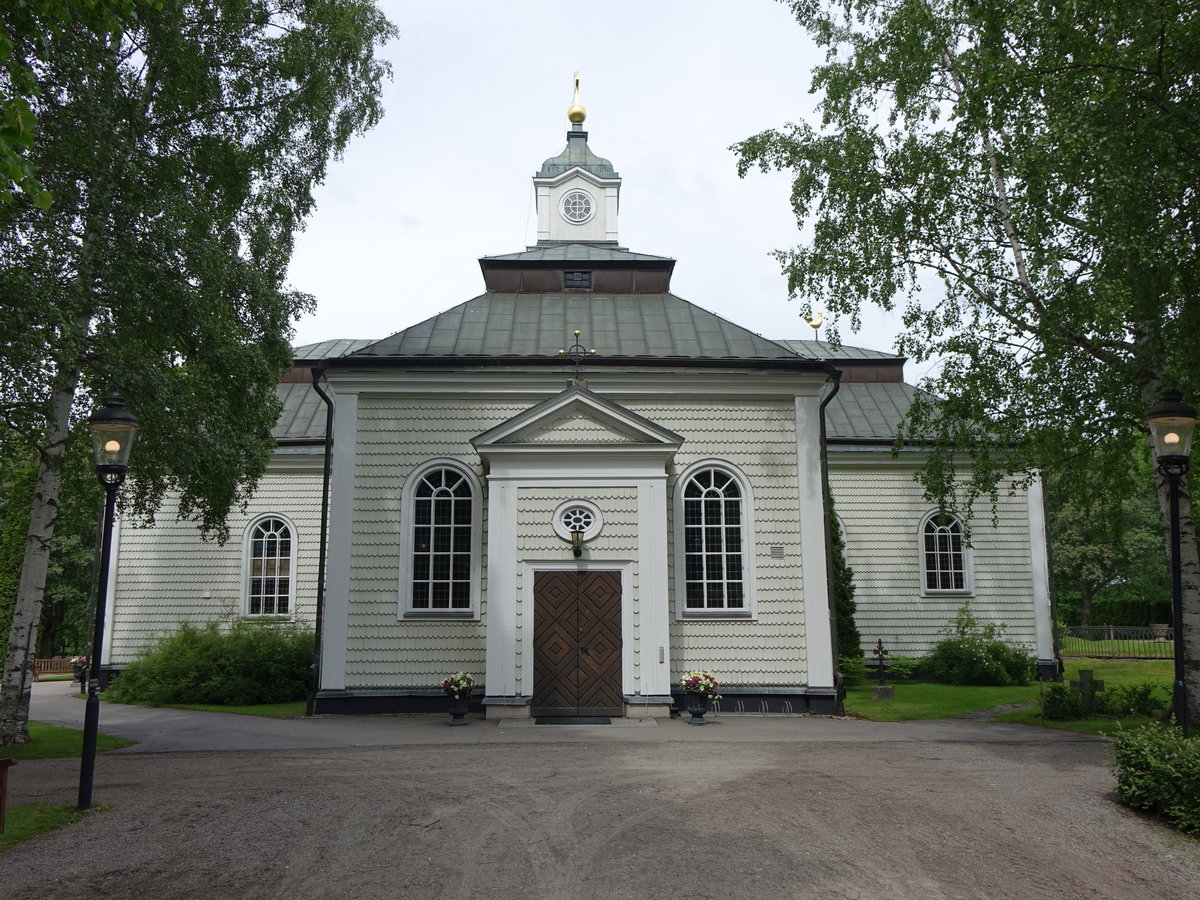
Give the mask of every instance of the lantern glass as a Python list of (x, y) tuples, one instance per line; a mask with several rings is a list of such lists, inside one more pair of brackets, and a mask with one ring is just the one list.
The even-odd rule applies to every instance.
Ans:
[(107, 471), (124, 470), (128, 468), (130, 453), (138, 427), (137, 419), (125, 408), (123, 398), (111, 393), (89, 419), (88, 426), (93, 445), (95, 465)]

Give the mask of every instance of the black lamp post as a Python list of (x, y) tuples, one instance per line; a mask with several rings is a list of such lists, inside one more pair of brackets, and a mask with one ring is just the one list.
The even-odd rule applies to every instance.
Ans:
[(1172, 582), (1172, 622), (1174, 641), (1174, 680), (1173, 706), (1176, 722), (1182, 729), (1185, 737), (1189, 735), (1187, 691), (1184, 670), (1184, 655), (1182, 613), (1182, 585), (1179, 499), (1180, 483), (1189, 468), (1189, 453), (1192, 437), (1198, 421), (1196, 409), (1182, 402), (1182, 394), (1175, 389), (1162, 392), (1157, 402), (1147, 413), (1145, 419), (1149, 427), (1157, 461), (1157, 471), (1168, 479), (1169, 487), (1171, 572)]
[(112, 533), (115, 513), (116, 494), (126, 475), (131, 447), (138, 427), (137, 419), (125, 409), (123, 398), (111, 392), (89, 419), (88, 426), (92, 438), (97, 476), (106, 493), (106, 500), (93, 639), (87, 672), (87, 694), (77, 810), (90, 810), (98, 729), (99, 707), (99, 667), (102, 654), (107, 587), (111, 556)]

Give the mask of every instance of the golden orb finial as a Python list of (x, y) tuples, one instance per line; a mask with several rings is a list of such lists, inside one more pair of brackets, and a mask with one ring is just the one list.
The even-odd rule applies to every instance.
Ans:
[(586, 111), (579, 100), (579, 72), (574, 72), (574, 97), (573, 102), (568, 111), (568, 119), (573, 124), (580, 124), (584, 122), (586, 118)]

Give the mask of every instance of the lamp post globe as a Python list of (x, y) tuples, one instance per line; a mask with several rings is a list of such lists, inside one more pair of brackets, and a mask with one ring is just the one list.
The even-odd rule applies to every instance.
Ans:
[(99, 707), (99, 678), (103, 644), (105, 612), (112, 546), (112, 536), (117, 492), (127, 473), (131, 449), (138, 427), (137, 418), (125, 408), (123, 398), (111, 392), (89, 418), (88, 427), (92, 439), (97, 476), (106, 493), (106, 498), (92, 645), (88, 660), (87, 692), (77, 809), (90, 810), (98, 729)]
[(1170, 555), (1172, 595), (1172, 622), (1174, 646), (1174, 675), (1173, 708), (1175, 721), (1185, 736), (1189, 736), (1188, 703), (1185, 675), (1182, 606), (1182, 577), (1179, 498), (1181, 481), (1188, 471), (1190, 446), (1199, 419), (1195, 408), (1183, 402), (1181, 393), (1176, 390), (1168, 390), (1161, 393), (1157, 401), (1146, 414), (1145, 419), (1150, 431), (1159, 473), (1167, 479), (1169, 489)]

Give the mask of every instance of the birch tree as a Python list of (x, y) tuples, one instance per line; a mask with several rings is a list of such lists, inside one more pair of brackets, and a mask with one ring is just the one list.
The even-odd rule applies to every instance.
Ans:
[(149, 519), (167, 490), (179, 498), (180, 515), (197, 520), (206, 535), (223, 539), (225, 515), (248, 497), (270, 457), (278, 377), (291, 363), (291, 322), (311, 301), (283, 283), (296, 232), (313, 206), (312, 190), (352, 137), (373, 125), (381, 115), (380, 90), (389, 68), (374, 53), (395, 31), (370, 0), (194, 0), (143, 6), (120, 28), (100, 29), (76, 20), (18, 50), (36, 70), (38, 137), (26, 155), (55, 202), (47, 213), (28, 203), (0, 205), (0, 402), (5, 443), (18, 441), (37, 454), (38, 466), (18, 593), (5, 656), (0, 714), (0, 745), (27, 741), (28, 702), (38, 621), (70, 427), (109, 389), (119, 389), (142, 425), (124, 498), (126, 514)]
[[(1016, 0), (1007, 4), (965, 0), (796, 0), (789, 4), (800, 23), (828, 53), (812, 77), (822, 119), (766, 131), (735, 146), (742, 174), (757, 166), (793, 173), (792, 200), (803, 242), (778, 254), (793, 294), (806, 307), (820, 304), (837, 325), (856, 327), (863, 304), (902, 310), (905, 329), (897, 348), (917, 360), (944, 360), (925, 386), (938, 404), (917, 401), (901, 438), (934, 434), (923, 482), (930, 497), (965, 508), (1006, 488), (1014, 473), (1040, 468), (1075, 492), (1153, 490), (1126, 464), (1144, 437), (1143, 414), (1164, 388), (1179, 388), (1195, 406), (1200, 380), (1200, 191), (1200, 17), (1195, 0)], [(1190, 502), (1185, 490), (1182, 541), (1190, 720), (1200, 725), (1200, 566)], [(1165, 511), (1166, 489), (1160, 478), (1160, 504)]]

